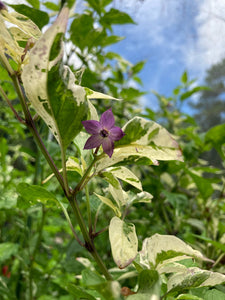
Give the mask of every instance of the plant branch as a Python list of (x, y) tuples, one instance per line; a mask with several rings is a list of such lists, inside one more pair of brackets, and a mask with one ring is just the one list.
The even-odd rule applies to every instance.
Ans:
[(68, 182), (66, 168), (66, 156), (65, 151), (61, 145), (61, 158), (62, 164), (63, 174), (63, 178), (65, 193), (68, 197), (70, 194)]
[(75, 195), (80, 191), (82, 190), (84, 186), (87, 182), (86, 182), (91, 171), (94, 165), (98, 159), (98, 157), (95, 157), (85, 172), (85, 173), (78, 184), (77, 185), (73, 192), (74, 195), (75, 193)]
[(93, 242), (92, 238), (90, 237), (83, 218), (80, 211), (76, 198), (75, 194), (74, 197), (70, 197), (69, 200), (75, 216), (79, 225), (80, 228), (85, 241), (85, 247), (89, 252), (95, 260), (101, 271), (107, 280), (112, 280), (112, 276), (111, 276), (101, 258), (97, 252)]
[(89, 233), (92, 233), (92, 221), (91, 212), (90, 203), (89, 192), (88, 187), (86, 184), (85, 189), (86, 200), (87, 208), (88, 221), (89, 229)]
[(23, 124), (26, 124), (26, 122), (21, 118), (12, 105), (10, 100), (8, 98), (6, 94), (0, 85), (0, 92), (5, 100), (6, 100), (7, 103), (11, 109), (18, 121)]

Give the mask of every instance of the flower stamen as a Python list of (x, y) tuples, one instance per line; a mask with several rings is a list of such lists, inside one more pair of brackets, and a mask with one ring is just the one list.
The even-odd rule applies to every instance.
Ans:
[(106, 129), (102, 129), (100, 132), (100, 134), (103, 138), (108, 137), (109, 133)]

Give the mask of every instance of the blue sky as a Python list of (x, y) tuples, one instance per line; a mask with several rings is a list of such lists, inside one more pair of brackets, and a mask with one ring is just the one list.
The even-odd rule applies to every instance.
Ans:
[[(140, 76), (144, 84), (143, 89), (149, 93), (142, 100), (143, 105), (148, 106), (154, 109), (157, 107), (157, 101), (150, 91), (154, 90), (166, 96), (170, 96), (173, 90), (179, 83), (182, 73), (187, 70), (190, 78), (197, 78), (199, 84), (202, 84), (205, 75), (205, 71), (212, 65), (222, 60), (225, 56), (225, 0), (114, 0), (113, 3), (114, 8), (124, 11), (132, 16), (137, 25), (122, 25), (114, 26), (115, 34), (126, 37), (125, 39), (117, 44), (113, 45), (110, 50), (117, 52), (132, 63), (136, 63), (141, 60), (147, 60), (146, 64)], [(77, 11), (83, 6), (83, 0), (77, 0)], [(26, 3), (26, 1), (12, 0), (7, 0), (8, 3)]]
[(172, 91), (179, 83), (182, 74), (186, 69), (191, 79), (197, 78), (197, 83), (202, 84), (206, 70), (213, 64), (218, 62), (225, 57), (225, 2), (222, 0), (147, 0), (142, 1), (132, 0), (122, 0), (118, 1), (114, 1), (114, 7), (127, 12), (132, 16), (137, 25), (114, 26), (115, 33), (119, 35), (125, 36), (125, 39), (111, 48), (133, 63), (143, 60), (147, 60), (146, 66), (140, 74), (144, 84), (144, 88), (148, 93), (143, 100), (144, 104), (153, 108), (156, 107), (156, 98), (151, 94), (151, 90), (155, 90), (161, 94), (167, 96), (171, 95)]

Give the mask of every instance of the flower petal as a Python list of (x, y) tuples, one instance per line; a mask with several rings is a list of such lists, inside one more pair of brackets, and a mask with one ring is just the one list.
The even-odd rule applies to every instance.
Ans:
[(118, 127), (114, 126), (114, 127), (110, 129), (110, 137), (113, 141), (117, 141), (121, 139), (125, 134), (120, 127)]
[(101, 124), (99, 124), (101, 123), (95, 120), (89, 120), (87, 121), (82, 121), (82, 123), (86, 131), (90, 134), (98, 134), (102, 128)]
[(112, 112), (111, 108), (110, 108), (101, 115), (100, 122), (103, 128), (105, 128), (109, 130), (114, 126), (115, 122), (114, 116)]
[(104, 138), (102, 142), (103, 151), (111, 158), (111, 157), (113, 153), (114, 148), (114, 144), (112, 140), (109, 138)]
[(101, 137), (98, 133), (97, 135), (93, 135), (90, 137), (89, 137), (84, 146), (84, 149), (91, 149), (99, 147), (102, 143), (103, 139), (103, 137)]

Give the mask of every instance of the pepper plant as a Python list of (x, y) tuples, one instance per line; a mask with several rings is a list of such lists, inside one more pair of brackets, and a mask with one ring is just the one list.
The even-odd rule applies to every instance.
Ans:
[[(27, 242), (22, 235), (11, 241), (4, 240), (0, 245), (1, 260), (3, 268), (0, 290), (3, 299), (125, 299), (203, 299), (192, 294), (192, 289), (218, 285), (225, 282), (225, 276), (220, 273), (201, 269), (196, 261), (212, 263), (211, 259), (206, 257), (175, 236), (155, 234), (139, 242), (134, 223), (129, 222), (129, 212), (133, 205), (148, 205), (155, 196), (143, 190), (142, 183), (131, 167), (135, 165), (153, 166), (157, 167), (161, 161), (175, 161), (183, 163), (182, 153), (176, 139), (164, 127), (153, 121), (137, 116), (130, 118), (122, 128), (116, 125), (112, 107), (124, 101), (80, 85), (78, 75), (72, 71), (63, 58), (63, 41), (66, 34), (67, 24), (74, 7), (73, 1), (67, 1), (61, 8), (55, 20), (42, 35), (40, 27), (46, 25), (38, 20), (39, 26), (35, 23), (35, 12), (41, 14), (37, 8), (32, 8), (30, 13), (26, 6), (12, 6), (17, 12), (9, 12), (6, 6), (1, 2), (0, 9), (0, 49), (1, 69), (6, 80), (1, 82), (0, 92), (23, 129), (24, 135), (30, 132), (42, 154), (51, 171), (42, 183), (32, 184), (29, 180), (17, 183), (17, 207), (30, 210), (22, 215), (29, 226), (32, 226), (29, 213), (36, 212), (41, 215), (37, 237), (29, 244), (27, 253), (20, 251)], [(45, 232), (44, 227), (49, 215), (55, 212), (58, 216), (54, 222), (61, 223), (65, 234), (74, 236), (75, 247), (84, 256), (75, 257), (63, 252), (61, 256), (54, 249), (48, 250), (49, 231)], [(113, 8), (107, 11), (106, 7), (112, 1), (88, 1), (88, 5), (95, 8), (104, 27), (109, 29), (108, 20), (118, 18), (130, 22), (130, 16)], [(81, 274), (60, 273), (57, 266), (65, 257), (65, 253), (70, 262), (76, 259), (82, 265)], [(73, 15), (71, 32), (80, 22), (93, 29), (88, 13), (79, 17)], [(81, 50), (85, 49), (85, 38), (91, 39), (91, 34), (83, 39), (82, 33), (77, 32), (72, 36), (77, 39)], [(98, 111), (102, 110), (96, 105), (98, 98), (110, 104), (110, 109), (104, 109), (99, 121)], [(12, 85), (20, 105), (11, 101), (6, 82)], [(45, 274), (41, 255), (46, 249), (50, 260)], [(110, 238), (102, 244), (100, 238), (107, 230)], [(106, 30), (94, 37), (103, 41), (107, 35)], [(61, 192), (54, 193), (53, 185), (59, 184)], [(56, 237), (56, 244), (63, 244), (63, 237)], [(109, 259), (107, 251), (110, 245), (113, 262)], [(7, 263), (12, 257), (12, 270), (9, 271)], [(42, 132), (40, 125), (43, 121), (47, 135)], [(10, 282), (11, 277), (17, 279), (17, 284)], [(6, 151), (2, 150), (1, 157), (3, 162)], [(45, 239), (45, 246), (40, 248), (42, 239)], [(50, 141), (55, 140), (53, 152)], [(60, 153), (60, 158), (55, 158), (54, 153)], [(128, 278), (133, 284), (125, 285)], [(103, 218), (105, 226), (99, 227)], [(142, 243), (142, 249), (138, 248), (138, 243)], [(35, 6), (38, 2), (28, 1)], [(6, 21), (14, 25), (8, 27)], [(100, 6), (105, 9), (99, 11)], [(68, 227), (64, 224), (66, 219)], [(41, 275), (45, 280), (40, 280)]]

